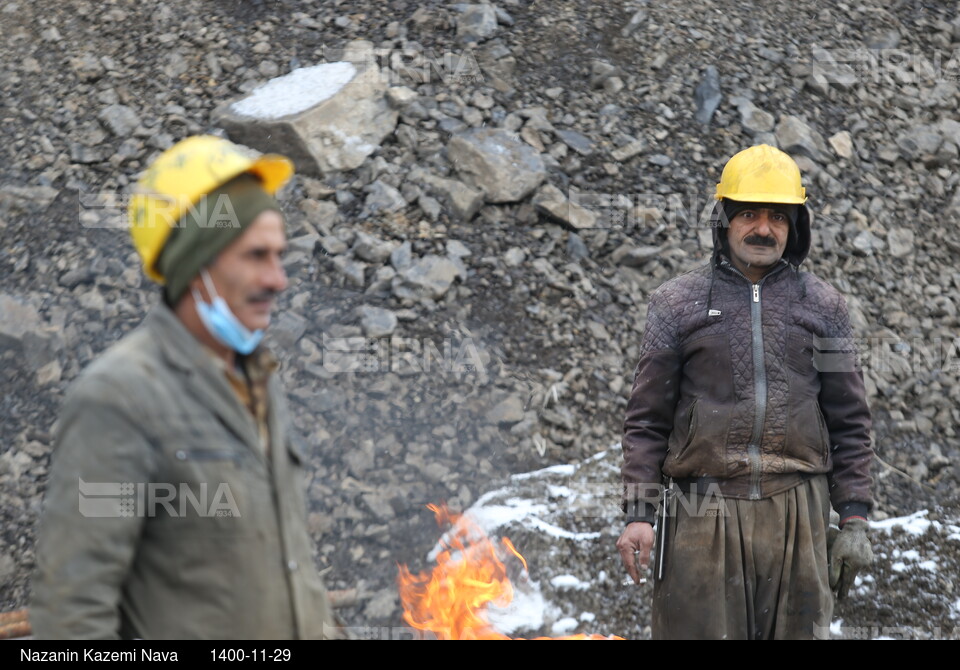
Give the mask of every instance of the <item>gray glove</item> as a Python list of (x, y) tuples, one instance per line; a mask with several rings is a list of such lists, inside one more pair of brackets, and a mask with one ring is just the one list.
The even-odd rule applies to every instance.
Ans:
[(838, 601), (845, 598), (859, 571), (867, 568), (873, 562), (873, 553), (868, 536), (869, 526), (866, 520), (855, 518), (851, 518), (845, 523), (829, 550), (829, 580), (831, 589), (836, 593)]

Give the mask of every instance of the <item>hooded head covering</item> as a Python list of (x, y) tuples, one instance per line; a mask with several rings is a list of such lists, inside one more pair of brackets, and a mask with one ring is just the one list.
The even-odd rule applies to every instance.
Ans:
[(198, 204), (187, 212), (173, 230), (158, 259), (157, 267), (166, 279), (164, 298), (169, 305), (176, 305), (193, 279), (207, 266), (263, 212), (267, 210), (281, 211), (278, 202), (264, 190), (258, 177), (250, 173), (243, 173), (208, 193)]
[(811, 244), (811, 213), (805, 204), (760, 203), (735, 201), (725, 197), (716, 203), (711, 216), (711, 226), (713, 227), (714, 259), (717, 264), (721, 257), (729, 259), (729, 247), (727, 235), (730, 221), (741, 211), (752, 208), (768, 208), (785, 214), (790, 221), (790, 232), (782, 257), (793, 267), (799, 266), (807, 257)]

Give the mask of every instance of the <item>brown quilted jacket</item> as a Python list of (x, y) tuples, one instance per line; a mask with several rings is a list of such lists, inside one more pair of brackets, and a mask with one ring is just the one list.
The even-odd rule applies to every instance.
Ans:
[(804, 206), (781, 263), (755, 286), (726, 259), (726, 228), (714, 227), (715, 252), (709, 264), (666, 282), (652, 294), (635, 379), (624, 422), (622, 474), (626, 509), (645, 509), (632, 505), (668, 477), (682, 479), (705, 477), (718, 484), (725, 495), (746, 499), (766, 498), (798, 484), (805, 474), (828, 473), (832, 505), (841, 512), (852, 503), (866, 512), (872, 507), (870, 469), (870, 417), (862, 376), (857, 366), (845, 300), (837, 290), (799, 267), (810, 247), (810, 215)]

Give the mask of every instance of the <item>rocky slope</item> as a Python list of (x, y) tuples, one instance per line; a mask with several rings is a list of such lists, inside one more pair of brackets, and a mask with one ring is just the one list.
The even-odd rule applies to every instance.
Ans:
[[(480, 6), (438, 2), (172, 1), (151, 3), (18, 0), (0, 8), (0, 111), (6, 140), (0, 148), (0, 503), (0, 610), (24, 606), (56, 412), (66, 386), (97, 354), (137, 325), (158, 294), (140, 272), (126, 233), (110, 223), (125, 193), (152, 156), (186, 135), (220, 131), (211, 120), (214, 109), (271, 79), (354, 46), (368, 50), (393, 88), (397, 127), (358, 169), (318, 177), (298, 176), (283, 195), (293, 241), (287, 267), (291, 282), (269, 336), (282, 358), (299, 430), (312, 451), (311, 528), (330, 587), (361, 586), (361, 603), (342, 612), (351, 625), (397, 624), (396, 561), (422, 568), (437, 531), (422, 505), (442, 498), (463, 509), (512, 472), (579, 460), (617, 441), (650, 291), (667, 278), (703, 263), (710, 253), (709, 230), (698, 224), (725, 159), (747, 145), (766, 141), (791, 152), (802, 166), (816, 226), (809, 268), (844, 291), (865, 350), (864, 367), (876, 422), (879, 516), (957, 508), (960, 378), (956, 217), (960, 204), (958, 92), (960, 25), (955, 9), (936, 3), (724, 3), (708, 0), (675, 3), (515, 0)], [(522, 175), (469, 173), (466, 140), (476, 129), (507, 134), (541, 165)], [(344, 373), (329, 356), (358, 337), (375, 338), (360, 355), (364, 368)], [(518, 181), (534, 186), (502, 199), (493, 193)]]

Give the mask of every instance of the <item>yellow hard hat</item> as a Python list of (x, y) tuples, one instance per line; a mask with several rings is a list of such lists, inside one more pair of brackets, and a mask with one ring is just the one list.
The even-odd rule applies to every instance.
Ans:
[(291, 177), (294, 171), (292, 161), (282, 156), (274, 154), (257, 156), (248, 150), (219, 137), (211, 136), (192, 136), (181, 141), (160, 155), (142, 175), (135, 187), (128, 210), (131, 234), (134, 245), (142, 260), (145, 275), (162, 284), (166, 281), (156, 268), (156, 263), (173, 229), (185, 214), (200, 201), (201, 197), (242, 173), (249, 172), (260, 178), (263, 189), (272, 195)]
[(800, 170), (794, 160), (787, 154), (772, 146), (762, 144), (751, 147), (736, 154), (728, 161), (723, 170), (720, 183), (717, 184), (715, 198), (719, 200), (725, 198), (745, 202), (762, 202), (792, 204), (803, 204), (806, 200), (805, 189), (801, 184)]

